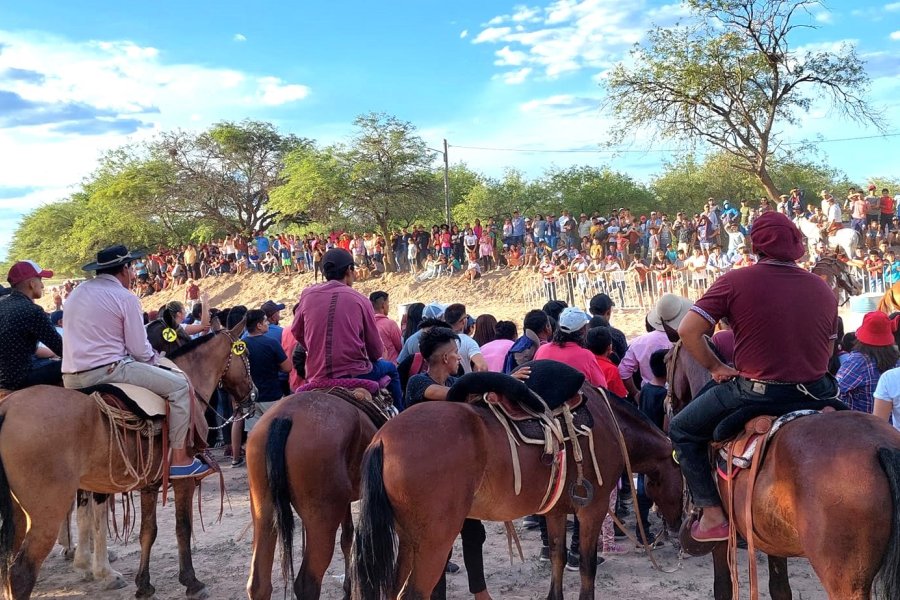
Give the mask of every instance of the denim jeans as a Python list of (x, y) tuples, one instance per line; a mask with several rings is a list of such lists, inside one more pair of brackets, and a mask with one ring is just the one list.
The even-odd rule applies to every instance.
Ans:
[[(708, 443), (713, 440), (714, 431), (721, 421), (741, 408), (762, 404), (776, 404), (784, 402), (799, 402), (814, 399), (803, 394), (793, 385), (768, 385), (764, 395), (753, 392), (747, 380), (741, 379), (710, 386), (684, 408), (670, 423), (670, 437), (676, 450), (681, 468), (693, 496), (694, 504), (699, 507), (719, 506), (721, 502), (713, 476), (709, 456)], [(807, 391), (817, 399), (837, 397), (837, 385), (832, 377), (826, 376), (819, 380), (804, 385)]]
[(403, 410), (403, 397), (399, 375), (396, 364), (383, 359), (378, 359), (369, 373), (355, 376), (365, 380), (378, 381), (385, 376), (390, 376), (390, 382), (388, 387), (394, 402), (395, 407), (399, 410)]

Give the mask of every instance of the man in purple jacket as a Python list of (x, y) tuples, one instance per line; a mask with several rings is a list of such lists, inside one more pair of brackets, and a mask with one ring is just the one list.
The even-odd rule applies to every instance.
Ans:
[(359, 378), (377, 381), (386, 376), (390, 376), (389, 390), (397, 407), (402, 408), (402, 394), (397, 366), (383, 359), (383, 345), (375, 321), (375, 314), (370, 300), (351, 288), (355, 278), (353, 257), (348, 251), (335, 247), (324, 254), (321, 266), (326, 282), (309, 287), (302, 292), (291, 329), (295, 337), (307, 351), (306, 370), (307, 380), (351, 378)]

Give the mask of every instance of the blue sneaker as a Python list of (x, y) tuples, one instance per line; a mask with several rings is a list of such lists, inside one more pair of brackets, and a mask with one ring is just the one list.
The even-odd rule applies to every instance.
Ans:
[(169, 479), (176, 479), (196, 477), (203, 477), (207, 475), (211, 472), (211, 468), (205, 463), (196, 457), (191, 464), (180, 466), (174, 466), (170, 468)]

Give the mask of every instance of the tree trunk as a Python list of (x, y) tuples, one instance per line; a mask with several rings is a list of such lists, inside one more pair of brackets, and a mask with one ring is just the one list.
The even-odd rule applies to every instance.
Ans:
[(382, 235), (385, 240), (383, 252), (385, 269), (385, 272), (392, 272), (396, 271), (396, 267), (393, 254), (393, 248), (390, 229), (387, 222), (383, 220), (379, 220), (378, 225)]
[(763, 165), (757, 165), (757, 170), (755, 174), (761, 184), (765, 190), (767, 196), (772, 202), (777, 204), (781, 193), (772, 180), (768, 172), (767, 168), (764, 163)]

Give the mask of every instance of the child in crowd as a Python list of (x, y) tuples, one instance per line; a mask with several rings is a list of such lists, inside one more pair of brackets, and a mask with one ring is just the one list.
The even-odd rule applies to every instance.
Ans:
[[(880, 255), (877, 249), (873, 248), (869, 252), (864, 261), (864, 268), (867, 273), (869, 281), (869, 290), (873, 292), (884, 292), (884, 282), (882, 278), (885, 264)], [(877, 225), (875, 222), (873, 225)]]
[[(664, 426), (666, 389), (666, 370), (665, 357), (669, 350), (661, 349), (651, 353), (649, 364), (653, 378), (642, 386), (640, 391), (639, 408), (654, 424), (662, 430)], [(644, 476), (639, 474), (637, 491), (638, 507), (638, 515), (648, 536), (652, 540), (654, 536), (650, 534), (649, 511), (653, 503), (646, 494), (644, 488)], [(639, 532), (636, 524), (635, 534), (639, 537)]]
[(607, 380), (607, 389), (614, 394), (622, 398), (626, 398), (628, 394), (617, 367), (612, 361), (610, 357), (612, 353), (612, 340), (611, 333), (608, 327), (599, 326), (591, 328), (586, 334), (585, 347), (594, 354), (597, 363)]

